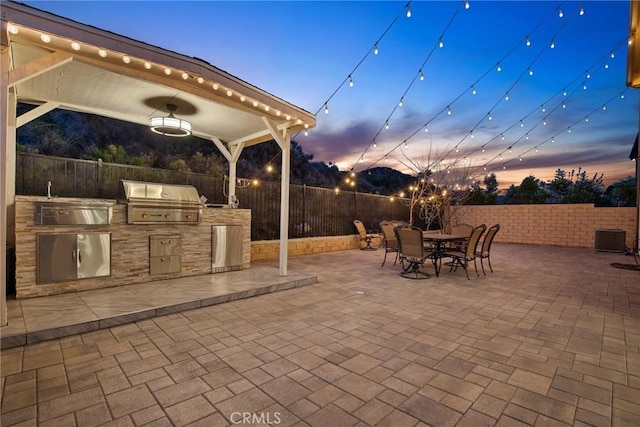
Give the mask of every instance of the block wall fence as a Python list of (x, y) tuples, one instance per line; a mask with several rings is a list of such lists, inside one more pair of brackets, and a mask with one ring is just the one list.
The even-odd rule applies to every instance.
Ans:
[[(531, 205), (489, 205), (466, 206), (453, 209), (461, 209), (457, 213), (463, 222), (475, 225), (484, 223), (488, 226), (498, 223), (502, 226), (496, 237), (496, 242), (594, 248), (596, 229), (621, 229), (626, 231), (626, 245), (631, 246), (636, 232), (636, 207), (596, 207), (592, 204), (561, 204), (553, 205), (547, 204)], [(292, 239), (289, 242), (289, 256), (295, 256), (360, 248), (360, 242), (357, 235)], [(253, 241), (251, 247), (251, 260), (277, 259), (279, 255), (279, 241)]]
[(636, 232), (636, 207), (596, 207), (592, 204), (528, 204), (526, 205), (480, 205), (457, 207), (460, 211), (458, 214), (462, 221), (473, 225), (484, 224), (488, 227), (497, 223), (502, 227), (496, 237), (496, 242), (533, 244), (576, 247), (594, 247), (596, 229), (621, 229), (626, 231), (626, 245), (631, 246)]

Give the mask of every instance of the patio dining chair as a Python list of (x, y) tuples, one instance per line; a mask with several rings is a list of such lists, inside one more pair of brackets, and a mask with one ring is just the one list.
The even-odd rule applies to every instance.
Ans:
[(382, 263), (381, 267), (383, 267), (386, 261), (387, 253), (395, 253), (394, 265), (397, 263), (399, 250), (398, 249), (398, 242), (394, 230), (394, 224), (389, 221), (382, 221), (380, 224), (380, 228), (383, 234), (383, 243), (385, 251), (383, 263)]
[(425, 250), (423, 243), (423, 233), (421, 229), (417, 227), (396, 227), (394, 230), (398, 243), (399, 251), (399, 257), (403, 270), (400, 276), (413, 279), (425, 279), (430, 277), (430, 274), (421, 270), (420, 269), (429, 258), (429, 252)]
[(484, 258), (488, 260), (489, 267), (491, 272), (493, 272), (490, 260), (492, 242), (493, 242), (495, 236), (500, 229), (500, 224), (495, 224), (488, 229), (484, 238), (480, 246), (480, 250), (476, 252), (476, 257), (480, 258), (482, 270), (484, 275), (486, 275), (483, 263)]
[(379, 235), (375, 233), (367, 231), (363, 223), (359, 220), (354, 220), (353, 222), (355, 226), (360, 238), (360, 242), (364, 242), (366, 245), (360, 248), (362, 250), (376, 250), (379, 248), (371, 246), (374, 239), (380, 239)]
[(445, 253), (445, 257), (452, 257), (451, 269), (450, 272), (456, 270), (458, 266), (461, 266), (465, 271), (468, 280), (470, 280), (468, 272), (469, 263), (473, 260), (475, 270), (478, 277), (479, 277), (476, 260), (476, 250), (479, 240), (486, 229), (486, 225), (482, 224), (473, 229), (470, 236), (465, 243), (460, 249), (446, 250)]
[[(466, 237), (470, 237), (475, 226), (469, 224), (463, 223), (459, 223), (451, 226), (451, 234), (456, 235), (464, 236)], [(463, 246), (460, 242), (453, 242), (448, 245), (448, 249), (457, 250), (461, 250)]]

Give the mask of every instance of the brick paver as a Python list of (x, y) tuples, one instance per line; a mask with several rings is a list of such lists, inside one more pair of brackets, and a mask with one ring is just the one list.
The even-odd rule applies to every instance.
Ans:
[(319, 284), (162, 316), (92, 332), (1, 351), (1, 425), (157, 426), (257, 424), (315, 426), (536, 426), (549, 425), (640, 426), (640, 273), (610, 267), (610, 262), (630, 262), (624, 255), (595, 253), (589, 249), (495, 244), (492, 257), (494, 272), (467, 280), (463, 272), (443, 271), (441, 277), (412, 281), (399, 276), (399, 266), (380, 267), (382, 252), (346, 251), (290, 259), (290, 269), (317, 273)]

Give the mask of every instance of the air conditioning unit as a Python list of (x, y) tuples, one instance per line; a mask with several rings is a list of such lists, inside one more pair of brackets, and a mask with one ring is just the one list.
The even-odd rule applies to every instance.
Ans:
[(617, 229), (597, 229), (595, 232), (595, 252), (616, 252), (623, 253), (625, 252), (626, 232), (625, 230)]

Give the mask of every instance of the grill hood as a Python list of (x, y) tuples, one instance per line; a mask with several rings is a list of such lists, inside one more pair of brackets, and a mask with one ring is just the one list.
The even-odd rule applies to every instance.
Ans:
[(124, 194), (127, 205), (127, 224), (144, 224), (167, 223), (190, 224), (199, 222), (202, 206), (197, 189), (189, 185), (179, 185), (121, 180)]

